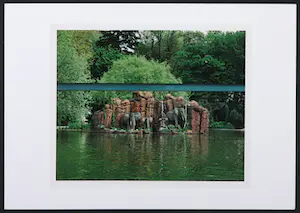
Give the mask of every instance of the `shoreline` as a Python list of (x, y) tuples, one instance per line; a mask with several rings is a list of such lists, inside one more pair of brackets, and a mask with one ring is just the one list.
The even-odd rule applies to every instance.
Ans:
[[(94, 129), (89, 128), (85, 129), (80, 129), (70, 128), (66, 126), (57, 126), (56, 129), (58, 131), (65, 131), (84, 132), (95, 132), (109, 134), (166, 134), (173, 135), (182, 134), (180, 133), (191, 135), (197, 134), (206, 135), (202, 133), (181, 132), (159, 132), (155, 133), (151, 132), (146, 132), (142, 130), (131, 131), (121, 130), (112, 130)], [(216, 128), (209, 128), (209, 130), (214, 131), (228, 131), (239, 132), (243, 132), (246, 130), (242, 129), (234, 129)]]

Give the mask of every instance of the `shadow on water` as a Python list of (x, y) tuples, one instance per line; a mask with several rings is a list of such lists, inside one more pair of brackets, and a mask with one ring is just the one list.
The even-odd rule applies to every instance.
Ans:
[(64, 132), (62, 131), (57, 133), (57, 180), (216, 180), (244, 180), (244, 136), (242, 132), (211, 131), (208, 136), (202, 135), (188, 135), (184, 134), (172, 135), (167, 135), (147, 134), (143, 135), (135, 134), (105, 134), (97, 132)]

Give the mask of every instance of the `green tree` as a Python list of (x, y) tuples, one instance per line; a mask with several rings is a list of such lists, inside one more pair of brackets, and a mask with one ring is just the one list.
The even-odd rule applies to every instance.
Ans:
[(73, 44), (77, 52), (80, 57), (86, 57), (87, 60), (90, 60), (93, 56), (93, 44), (98, 40), (100, 33), (99, 31), (91, 30), (74, 30), (73, 32), (72, 30), (73, 36)]
[(171, 60), (171, 65), (174, 75), (182, 78), (183, 83), (197, 83), (220, 84), (244, 84), (245, 72), (245, 32), (209, 32), (206, 36), (201, 39), (197, 43), (193, 42), (186, 45), (179, 51), (174, 54)]
[(204, 37), (205, 37), (204, 33), (199, 31), (181, 31), (180, 34), (183, 40), (183, 45), (196, 44), (198, 44), (204, 41)]
[[(74, 44), (78, 42), (74, 38), (74, 31), (58, 31), (57, 38), (57, 81), (60, 83), (80, 83), (89, 82), (89, 76), (88, 63), (86, 58), (79, 55), (76, 49)], [(87, 106), (90, 100), (91, 96), (87, 93), (80, 91), (58, 91), (57, 96), (57, 125), (67, 125), (70, 123), (82, 123), (87, 115), (88, 113), (88, 108)]]
[(101, 31), (101, 35), (98, 40), (96, 44), (99, 47), (111, 46), (112, 48), (117, 49), (122, 52), (125, 53), (133, 53), (139, 40), (139, 35), (138, 31)]
[(182, 33), (179, 31), (141, 31), (140, 34), (140, 39), (137, 47), (136, 50), (137, 55), (141, 55), (145, 56), (149, 60), (153, 59), (161, 62), (165, 61), (169, 64), (170, 59), (174, 53), (182, 48), (183, 44), (183, 40)]
[(245, 31), (238, 31), (236, 32), (210, 32), (206, 35), (205, 39), (206, 45), (208, 48), (208, 54), (212, 55), (216, 59), (224, 61), (226, 68), (226, 72), (228, 80), (228, 83), (233, 84), (245, 84)]
[(118, 60), (122, 56), (121, 52), (117, 49), (111, 47), (111, 45), (103, 47), (99, 47), (95, 45), (94, 48), (94, 56), (93, 61), (91, 67), (91, 74), (94, 79), (101, 79), (104, 73), (108, 71), (112, 65), (114, 61)]

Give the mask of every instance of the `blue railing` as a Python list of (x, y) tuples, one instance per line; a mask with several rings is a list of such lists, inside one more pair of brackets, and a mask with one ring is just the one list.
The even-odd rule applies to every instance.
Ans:
[(134, 91), (138, 90), (145, 91), (185, 91), (206, 92), (245, 92), (245, 85), (210, 85), (188, 84), (124, 84), (106, 83), (96, 84), (74, 83), (64, 83), (57, 85), (57, 90), (62, 91), (62, 90), (85, 91), (97, 90), (100, 91)]

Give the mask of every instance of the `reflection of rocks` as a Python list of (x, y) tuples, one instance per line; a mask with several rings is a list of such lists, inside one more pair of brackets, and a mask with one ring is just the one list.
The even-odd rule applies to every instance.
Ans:
[(189, 137), (191, 140), (191, 152), (195, 154), (198, 154), (200, 150), (200, 136), (199, 134), (195, 134), (193, 135), (189, 135)]
[(135, 135), (131, 134), (126, 136), (129, 138), (125, 141), (128, 141), (129, 142), (129, 146), (131, 151), (134, 151), (135, 147)]
[(201, 154), (206, 158), (208, 155), (208, 136), (206, 135), (200, 135), (200, 146)]
[(109, 153), (111, 153), (111, 135), (110, 134), (106, 134), (105, 141), (104, 139), (106, 147), (106, 151)]
[(208, 136), (206, 135), (195, 134), (187, 135), (187, 136), (190, 140), (191, 144), (191, 152), (197, 156), (199, 155), (202, 156), (202, 159), (206, 159), (208, 155)]

